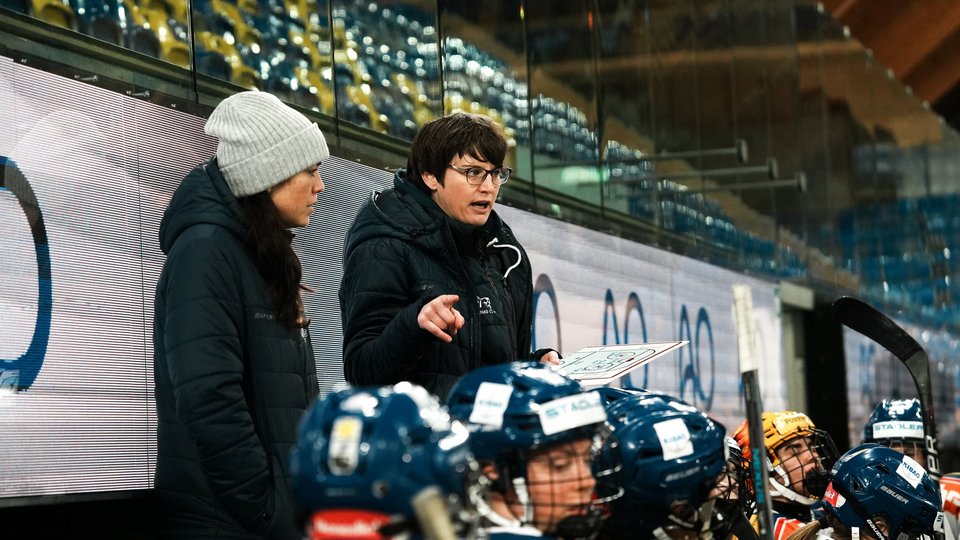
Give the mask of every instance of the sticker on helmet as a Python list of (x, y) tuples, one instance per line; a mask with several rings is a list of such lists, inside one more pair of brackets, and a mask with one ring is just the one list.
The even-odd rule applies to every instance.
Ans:
[(588, 392), (557, 399), (543, 404), (539, 412), (541, 426), (545, 435), (550, 435), (591, 424), (600, 423), (606, 421), (606, 412), (600, 400), (600, 394), (593, 392)]
[(512, 386), (504, 384), (488, 382), (484, 382), (479, 385), (469, 419), (471, 423), (490, 426), (497, 428), (502, 427), (503, 417), (513, 391)]
[(824, 494), (823, 499), (828, 503), (835, 508), (840, 508), (845, 502), (845, 498), (836, 491), (833, 487), (832, 482), (827, 486)]
[(923, 422), (909, 421), (893, 420), (887, 421), (877, 422), (873, 424), (873, 435), (876, 439), (899, 438), (905, 438), (924, 439)]
[(392, 520), (388, 515), (372, 511), (345, 509), (335, 509), (315, 512), (311, 517), (310, 540), (352, 539), (359, 540), (380, 540), (384, 537), (378, 532), (380, 528)]
[(341, 416), (335, 420), (331, 429), (328, 458), (328, 465), (334, 475), (340, 476), (352, 474), (356, 469), (359, 462), (360, 445), (362, 430), (362, 422), (360, 418), (355, 416)]
[(908, 456), (904, 455), (900, 465), (898, 467), (896, 472), (902, 477), (910, 483), (913, 488), (917, 487), (925, 474), (924, 470), (920, 464)]
[(684, 421), (678, 417), (670, 420), (657, 423), (653, 426), (659, 439), (663, 455), (663, 459), (667, 461), (694, 454), (694, 450), (689, 431)]
[(782, 435), (787, 435), (796, 432), (801, 432), (809, 430), (812, 426), (810, 421), (806, 414), (792, 411), (778, 415), (773, 421), (774, 426), (778, 433)]

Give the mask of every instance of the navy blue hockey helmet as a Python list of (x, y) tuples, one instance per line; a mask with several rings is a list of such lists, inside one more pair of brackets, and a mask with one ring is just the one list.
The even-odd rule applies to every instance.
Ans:
[[(516, 362), (481, 367), (464, 375), (451, 389), (447, 401), (450, 414), (465, 423), (470, 431), (470, 445), (479, 462), (493, 466), (496, 474), (491, 488), (499, 494), (515, 494), (524, 510), (510, 522), (533, 526), (548, 534), (554, 534), (562, 538), (589, 538), (599, 528), (607, 500), (597, 495), (600, 483), (610, 475), (603, 473), (597, 474), (586, 468), (586, 479), (565, 488), (571, 494), (588, 485), (587, 500), (542, 502), (534, 499), (535, 486), (554, 483), (552, 479), (541, 482), (529, 476), (530, 466), (541, 459), (544, 453), (568, 443), (584, 445), (583, 441), (590, 442), (576, 458), (592, 462), (609, 432), (605, 423), (606, 414), (597, 394), (584, 391), (579, 383), (538, 362)], [(486, 511), (485, 516), (495, 524), (507, 525), (498, 514)]]
[(840, 458), (831, 471), (831, 481), (820, 504), (824, 511), (836, 517), (847, 527), (869, 530), (879, 540), (903, 540), (921, 535), (931, 535), (935, 530), (942, 529), (941, 499), (938, 485), (915, 460), (895, 450), (872, 443), (865, 443), (849, 451)]
[(604, 425), (605, 413), (596, 395), (584, 391), (578, 382), (558, 373), (548, 366), (534, 362), (517, 362), (483, 367), (465, 374), (451, 389), (446, 404), (452, 416), (466, 423), (472, 432), (471, 447), (477, 459), (499, 460), (512, 449), (532, 450), (557, 443), (592, 437)]
[(311, 538), (378, 538), (378, 530), (384, 527), (397, 533), (416, 529), (411, 500), (429, 486), (440, 491), (454, 513), (467, 511), (468, 490), (476, 487), (477, 465), (469, 450), (467, 429), (459, 422), (451, 421), (447, 412), (424, 388), (407, 383), (401, 383), (392, 387), (376, 388), (353, 388), (332, 393), (317, 400), (301, 421), (296, 448), (291, 460), (293, 490), (299, 505), (309, 516)]
[(865, 425), (863, 443), (876, 443), (903, 452), (919, 462), (924, 463), (924, 440), (923, 413), (919, 400), (915, 399), (894, 400), (886, 399), (881, 401), (873, 410)]
[(618, 447), (607, 444), (599, 460), (601, 467), (610, 463), (623, 462), (620, 477), (624, 491), (623, 496), (612, 504), (612, 514), (603, 530), (611, 537), (634, 537), (652, 534), (657, 528), (676, 527), (699, 529), (710, 517), (713, 508), (704, 508), (726, 465), (728, 454), (724, 427), (693, 407), (678, 399), (665, 395), (640, 391), (622, 391), (604, 389), (599, 391), (604, 396), (609, 422), (613, 427)]

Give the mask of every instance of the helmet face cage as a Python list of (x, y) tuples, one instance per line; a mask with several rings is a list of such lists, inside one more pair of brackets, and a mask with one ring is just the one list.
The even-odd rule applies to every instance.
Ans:
[(595, 459), (610, 433), (605, 424), (606, 415), (596, 395), (584, 392), (578, 383), (537, 362), (519, 362), (482, 367), (466, 374), (452, 388), (447, 400), (451, 415), (466, 422), (471, 432), (471, 448), (491, 478), (491, 493), (487, 501), (478, 501), (477, 505), (489, 521), (497, 525), (509, 526), (518, 523), (530, 525), (545, 533), (563, 538), (592, 538), (600, 528), (613, 487), (606, 485), (611, 483), (612, 471), (594, 470)]
[(729, 454), (726, 464), (717, 481), (717, 485), (710, 496), (715, 499), (714, 506), (715, 514), (711, 524), (713, 535), (718, 538), (726, 538), (729, 534), (735, 520), (741, 517), (745, 518), (753, 514), (756, 506), (755, 496), (749, 461), (743, 454), (741, 449), (733, 438), (727, 436), (726, 441)]
[(849, 451), (840, 459), (832, 472), (832, 478), (821, 505), (826, 512), (835, 516), (847, 527), (857, 527), (870, 531), (880, 540), (916, 538), (921, 535), (932, 535), (942, 518), (939, 487), (915, 460), (891, 449), (871, 443), (866, 443)]
[(828, 472), (836, 461), (839, 454), (830, 436), (824, 431), (816, 428), (798, 432), (792, 437), (783, 439), (782, 443), (771, 450), (776, 458), (774, 470), (781, 485), (798, 495), (816, 500), (822, 497), (828, 482)]
[[(609, 429), (596, 431), (592, 436), (554, 444), (514, 454), (513, 461), (509, 464), (502, 460), (499, 470), (504, 481), (495, 483), (495, 488), (501, 492), (514, 519), (526, 522), (545, 533), (565, 538), (592, 538), (598, 531), (610, 500), (617, 494), (612, 471), (603, 470), (595, 474), (598, 454), (609, 437)], [(523, 464), (519, 469), (515, 464)]]
[(876, 443), (894, 449), (907, 455), (920, 463), (925, 463), (926, 459), (922, 410), (918, 398), (901, 400), (883, 399), (873, 410), (864, 427), (864, 443)]
[[(353, 388), (330, 394), (317, 400), (300, 423), (297, 445), (291, 460), (291, 473), (294, 493), (301, 508), (313, 514), (311, 536), (319, 538), (337, 537), (336, 533), (326, 534), (316, 527), (328, 526), (334, 531), (338, 527), (390, 528), (391, 534), (415, 531), (417, 527), (411, 500), (429, 486), (437, 488), (446, 500), (456, 527), (463, 531), (468, 531), (476, 520), (467, 491), (476, 489), (479, 468), (469, 450), (467, 429), (459, 422), (451, 421), (445, 409), (423, 388), (405, 382), (392, 387), (376, 388)], [(340, 521), (348, 515), (353, 515), (350, 522)]]

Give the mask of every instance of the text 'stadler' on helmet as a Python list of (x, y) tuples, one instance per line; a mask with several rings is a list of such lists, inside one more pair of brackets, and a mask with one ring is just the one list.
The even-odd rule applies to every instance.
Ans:
[(623, 463), (620, 477), (625, 494), (612, 504), (612, 514), (605, 526), (604, 535), (611, 538), (641, 538), (659, 536), (657, 529), (685, 529), (699, 535), (709, 532), (713, 509), (711, 494), (726, 466), (728, 456), (725, 429), (722, 425), (683, 401), (663, 394), (605, 388), (597, 390), (602, 396), (608, 416), (608, 422), (613, 426), (617, 445), (607, 444), (598, 463)]
[(301, 421), (291, 467), (293, 490), (299, 506), (306, 514), (310, 539), (378, 539), (404, 535), (419, 536), (412, 499), (429, 488), (438, 490), (445, 499), (455, 526), (464, 530), (477, 520), (469, 506), (469, 491), (477, 486), (478, 467), (469, 449), (467, 428), (460, 423), (451, 420), (446, 410), (424, 388), (408, 383), (400, 383), (392, 387), (374, 388), (352, 388), (332, 393), (317, 400)]
[[(839, 455), (833, 440), (827, 432), (816, 428), (814, 424), (806, 414), (794, 411), (779, 411), (762, 413), (764, 440), (771, 483), (774, 491), (773, 496), (779, 496), (802, 505), (811, 505), (820, 499), (826, 487), (829, 471)], [(805, 440), (816, 461), (803, 476), (798, 485), (790, 481), (790, 464), (784, 464), (777, 452), (784, 452), (800, 438)], [(734, 433), (734, 438), (746, 456), (750, 456), (750, 439), (745, 420)]]
[[(941, 497), (938, 485), (915, 460), (895, 450), (872, 443), (866, 443), (852, 449), (840, 458), (831, 472), (831, 480), (820, 504), (824, 511), (835, 516), (847, 527), (856, 527), (869, 531), (879, 540), (905, 540), (942, 531)], [(889, 534), (884, 534), (881, 526), (878, 522), (879, 517), (885, 520)]]
[[(611, 434), (606, 422), (606, 414), (596, 394), (584, 391), (579, 383), (538, 362), (516, 362), (482, 367), (467, 373), (452, 387), (446, 403), (451, 415), (465, 423), (470, 431), (470, 446), (479, 462), (494, 465), (498, 478), (491, 488), (503, 494), (511, 487), (521, 499), (529, 500), (528, 459), (532, 452), (567, 443), (586, 440), (591, 442), (590, 453), (594, 457)], [(563, 539), (594, 538), (607, 514), (608, 504), (618, 493), (611, 479), (612, 471), (593, 472), (596, 482), (594, 498), (579, 505), (556, 524), (555, 530), (542, 531)], [(533, 507), (528, 503), (519, 519), (526, 525), (534, 525)], [(487, 507), (482, 513), (495, 524), (500, 518)], [(485, 507), (484, 501), (477, 502)]]
[(893, 448), (906, 454), (924, 463), (924, 434), (922, 410), (919, 400), (915, 399), (898, 400), (884, 399), (873, 410), (864, 427), (864, 443), (874, 443)]

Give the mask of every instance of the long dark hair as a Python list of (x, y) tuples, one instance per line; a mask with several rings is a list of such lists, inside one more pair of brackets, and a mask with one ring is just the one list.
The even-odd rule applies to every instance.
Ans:
[(245, 243), (253, 258), (255, 266), (265, 281), (279, 322), (290, 328), (304, 328), (310, 323), (306, 317), (300, 291), (311, 289), (301, 283), (302, 275), (301, 262), (292, 247), (293, 234), (286, 228), (272, 200), (267, 192), (263, 192), (238, 199), (242, 212), (242, 222), (246, 229)]

